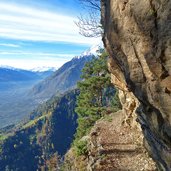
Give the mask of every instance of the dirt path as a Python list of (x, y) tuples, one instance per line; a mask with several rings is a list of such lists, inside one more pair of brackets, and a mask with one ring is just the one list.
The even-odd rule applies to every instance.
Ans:
[[(123, 119), (124, 115), (121, 111), (116, 113), (115, 112), (115, 117), (114, 115), (106, 118), (107, 119), (103, 119), (96, 124), (96, 126), (91, 133), (91, 139), (90, 143), (91, 151), (89, 159), (91, 161), (92, 165), (91, 167), (93, 171), (155, 171), (155, 165), (153, 161), (149, 158), (147, 153), (142, 144), (143, 141), (141, 133), (137, 128), (132, 129), (134, 128), (127, 127), (122, 124)], [(96, 154), (95, 156), (92, 154)]]

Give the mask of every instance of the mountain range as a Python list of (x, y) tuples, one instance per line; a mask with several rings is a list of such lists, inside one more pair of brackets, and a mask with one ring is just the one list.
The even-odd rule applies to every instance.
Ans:
[(86, 62), (90, 61), (94, 55), (97, 55), (96, 51), (100, 48), (99, 44), (98, 46), (94, 46), (79, 56), (75, 57), (70, 61), (66, 63), (56, 71), (42, 71), (44, 72), (38, 71), (30, 71), (22, 70), (11, 68), (0, 68), (0, 78), (1, 82), (0, 87), (0, 93), (2, 98), (0, 100), (0, 128), (13, 124), (15, 124), (27, 117), (31, 111), (35, 109), (38, 105), (43, 103), (52, 97), (58, 95), (62, 94), (67, 91), (76, 88), (77, 82), (81, 80), (80, 75), (81, 77), (82, 70)]
[(52, 73), (52, 71), (36, 72), (19, 69), (2, 68), (1, 66), (0, 71), (0, 82), (7, 82), (26, 81), (35, 80), (39, 80), (44, 78)]
[[(76, 88), (77, 86), (77, 82), (81, 80), (82, 69), (86, 63), (92, 59), (94, 55), (90, 52), (87, 52), (77, 57), (75, 57), (49, 76), (44, 79), (26, 91), (20, 92), (21, 98), (13, 100), (9, 109), (13, 112), (5, 121), (2, 115), (3, 122), (8, 121), (4, 128), (0, 130), (0, 170), (23, 170), (27, 171), (34, 170), (51, 170), (50, 167), (57, 168), (59, 163), (58, 158), (60, 156), (64, 156), (67, 151), (71, 146), (77, 126), (77, 114), (75, 113), (76, 101), (79, 92)], [(18, 102), (18, 108), (13, 107), (17, 104)], [(36, 76), (40, 76), (36, 72)], [(14, 118), (18, 120), (14, 122)], [(9, 126), (9, 124), (17, 124), (13, 125)], [(24, 74), (22, 70), (21, 75)], [(32, 112), (29, 115), (28, 112)], [(34, 76), (32, 80), (34, 80)], [(25, 118), (25, 120), (21, 119)]]
[(86, 63), (91, 60), (93, 56), (98, 56), (103, 46), (102, 43), (101, 44), (95, 45), (94, 45), (80, 55), (75, 57), (70, 61), (66, 63), (60, 68), (50, 76), (45, 79), (37, 84), (38, 85), (35, 85), (29, 93), (31, 95), (38, 99), (48, 99), (57, 93), (59, 94), (72, 89), (76, 87), (77, 82), (81, 80), (81, 78), (82, 70), (85, 64)]
[(90, 61), (91, 60), (93, 55), (85, 55), (87, 56), (77, 57), (73, 58), (72, 60), (66, 63), (60, 68), (50, 76), (43, 80), (33, 87), (29, 93), (31, 95), (36, 98), (41, 99), (48, 99), (57, 93), (59, 94), (71, 89), (75, 88), (78, 81), (82, 80), (81, 79), (80, 77), (82, 72), (81, 71), (83, 68), (86, 62)]

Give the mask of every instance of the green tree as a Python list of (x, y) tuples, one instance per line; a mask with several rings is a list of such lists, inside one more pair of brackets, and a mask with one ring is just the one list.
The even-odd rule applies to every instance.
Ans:
[(78, 96), (77, 103), (76, 111), (79, 117), (78, 120), (78, 126), (76, 136), (77, 139), (79, 139), (85, 135), (99, 118), (101, 118), (111, 106), (112, 104), (112, 100), (114, 96), (115, 92), (115, 90), (111, 82), (110, 74), (108, 70), (107, 63), (108, 54), (103, 50), (103, 51), (99, 57), (94, 57), (91, 61), (87, 63), (82, 71), (82, 75), (83, 81), (82, 81), (78, 83), (78, 87), (80, 90), (80, 95)]

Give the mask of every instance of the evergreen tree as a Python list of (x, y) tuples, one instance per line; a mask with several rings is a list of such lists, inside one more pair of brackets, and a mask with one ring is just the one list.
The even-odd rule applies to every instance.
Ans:
[(111, 82), (110, 74), (108, 70), (107, 63), (108, 54), (103, 50), (103, 51), (99, 57), (94, 57), (90, 62), (86, 63), (86, 64), (82, 71), (82, 75), (83, 81), (82, 81), (78, 83), (78, 87), (80, 90), (80, 95), (78, 96), (77, 103), (76, 113), (77, 113), (79, 117), (78, 120), (78, 125), (77, 131), (76, 138), (79, 139), (87, 133), (94, 124), (96, 120), (103, 116), (109, 108), (111, 108), (112, 100), (113, 96), (114, 98), (115, 90)]

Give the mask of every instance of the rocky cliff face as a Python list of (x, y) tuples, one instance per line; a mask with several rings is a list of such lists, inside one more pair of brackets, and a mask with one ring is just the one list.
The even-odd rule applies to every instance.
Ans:
[[(128, 97), (130, 106), (133, 111), (136, 107), (137, 121), (140, 123), (145, 139), (144, 143), (152, 157), (156, 162), (159, 169), (162, 170), (171, 170), (171, 0), (101, 0), (102, 6), (102, 23), (104, 27), (104, 33), (103, 40), (106, 48), (110, 55), (109, 67), (112, 74), (112, 82), (121, 90), (123, 95)], [(130, 118), (132, 113), (129, 109), (127, 113), (127, 118)]]

